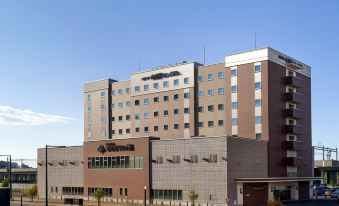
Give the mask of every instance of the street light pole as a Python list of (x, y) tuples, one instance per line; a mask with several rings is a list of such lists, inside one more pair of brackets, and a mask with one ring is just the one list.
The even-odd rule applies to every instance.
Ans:
[(146, 194), (147, 186), (144, 186), (144, 206), (146, 206)]
[(8, 179), (10, 188), (10, 197), (12, 200), (12, 164), (11, 155), (0, 155), (0, 156), (4, 156), (7, 157), (7, 162), (8, 160), (8, 156), (9, 158), (9, 166), (6, 167), (9, 168), (8, 175), (9, 175)]

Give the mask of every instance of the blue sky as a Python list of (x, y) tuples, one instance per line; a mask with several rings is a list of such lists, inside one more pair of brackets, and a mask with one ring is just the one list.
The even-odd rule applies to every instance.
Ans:
[(339, 75), (339, 5), (338, 1), (244, 1), (106, 1), (65, 0), (55, 1), (0, 1), (0, 110), (10, 118), (10, 122), (0, 122), (0, 138), (1, 154), (8, 153), (13, 154), (14, 158), (36, 158), (36, 148), (46, 144), (65, 145), (80, 145), (83, 141), (83, 82), (109, 77), (120, 80), (129, 79), (129, 74), (138, 70), (138, 59), (140, 55), (142, 69), (148, 69), (157, 66), (189, 60), (203, 61), (203, 46), (206, 45), (206, 63), (222, 62), (225, 54), (252, 49), (254, 32), (257, 34), (257, 47), (270, 46), (312, 66), (312, 90), (313, 141), (316, 145), (319, 141), (328, 146), (339, 147), (338, 133)]

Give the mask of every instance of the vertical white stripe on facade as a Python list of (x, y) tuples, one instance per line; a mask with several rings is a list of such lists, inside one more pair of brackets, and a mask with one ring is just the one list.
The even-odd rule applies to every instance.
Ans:
[[(261, 82), (262, 84), (262, 72), (255, 72), (254, 70), (255, 66), (260, 65), (261, 65), (261, 62), (256, 62), (258, 63), (254, 63), (253, 69), (254, 75), (254, 82)], [(262, 99), (262, 89), (257, 89), (259, 90), (254, 90), (255, 94), (255, 98), (254, 102), (257, 99)], [(262, 118), (262, 106), (257, 106), (259, 107), (255, 107), (255, 116), (261, 116)], [(262, 133), (262, 123), (258, 124), (255, 124), (255, 133)]]
[[(190, 127), (194, 126), (192, 124), (191, 126), (190, 119), (190, 113), (188, 114), (184, 114), (184, 123), (190, 123)], [(186, 99), (184, 99), (184, 108), (190, 108), (190, 98)], [(186, 138), (190, 137), (190, 129), (185, 129), (184, 127), (184, 138)], [(190, 91), (189, 88), (185, 88), (184, 90), (184, 94), (185, 93)], [(194, 94), (190, 94), (188, 95), (192, 95)]]
[[(236, 86), (238, 85), (237, 76), (231, 76), (231, 88), (232, 86)], [(232, 135), (238, 135), (238, 125), (232, 125)], [(237, 100), (238, 98), (237, 97), (237, 93), (231, 93), (231, 102), (235, 102), (239, 101)], [(238, 109), (232, 109), (232, 119), (234, 118), (238, 118)], [(235, 66), (236, 67), (231, 67), (231, 70), (236, 69), (237, 71), (237, 67)]]

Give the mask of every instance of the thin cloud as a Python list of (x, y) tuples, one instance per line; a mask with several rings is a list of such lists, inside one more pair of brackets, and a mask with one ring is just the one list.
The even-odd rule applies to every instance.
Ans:
[(57, 115), (56, 115), (41, 113), (35, 112), (31, 110), (27, 109), (18, 109), (8, 106), (0, 106), (0, 125), (12, 126), (23, 125), (36, 126), (54, 123), (67, 123), (74, 119), (71, 118)]

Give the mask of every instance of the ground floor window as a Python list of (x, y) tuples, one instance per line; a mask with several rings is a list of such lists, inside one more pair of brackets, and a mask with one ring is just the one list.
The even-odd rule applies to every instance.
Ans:
[(83, 195), (83, 187), (63, 187), (62, 190), (62, 194), (65, 195)]
[(95, 191), (99, 189), (100, 189), (104, 191), (105, 197), (112, 197), (112, 188), (95, 188), (89, 187), (88, 190), (88, 195), (90, 196), (94, 196)]
[(153, 190), (152, 191), (152, 195), (153, 199), (168, 200), (183, 200), (182, 190), (169, 190), (159, 189), (155, 189)]
[(111, 157), (88, 157), (88, 169), (91, 169), (96, 168), (94, 169), (103, 168), (128, 168), (133, 169), (138, 168), (143, 168), (143, 164), (144, 158), (143, 156), (115, 156)]

